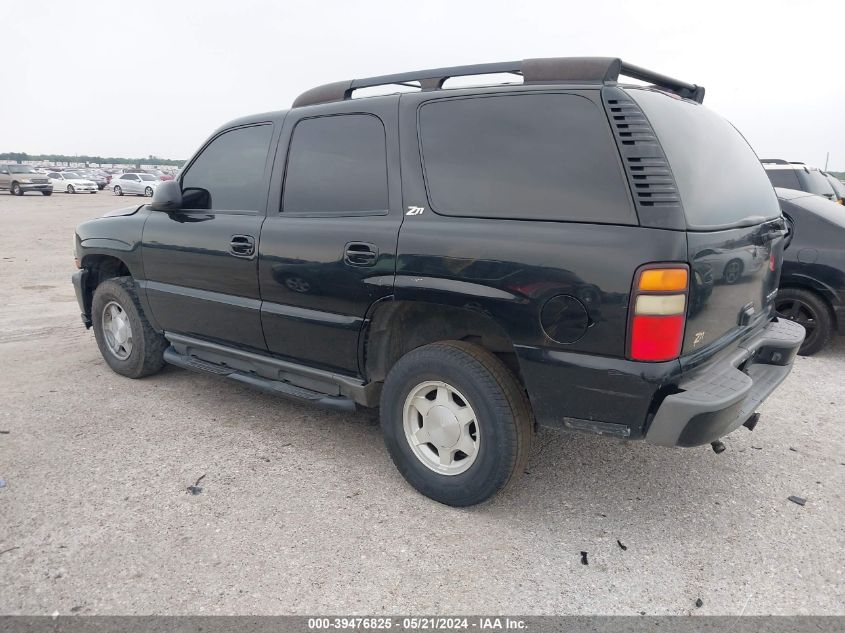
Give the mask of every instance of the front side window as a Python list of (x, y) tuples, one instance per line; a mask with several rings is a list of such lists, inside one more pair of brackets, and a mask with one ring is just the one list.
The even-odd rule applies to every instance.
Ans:
[(146, 181), (153, 181), (157, 180), (155, 176), (147, 174), (141, 174), (140, 176), (141, 180)]
[(227, 210), (261, 211), (265, 200), (264, 174), (273, 128), (269, 123), (230, 130), (214, 138), (191, 164), (181, 179), (185, 208)]
[(432, 209), (439, 213), (459, 216), (633, 224), (637, 222), (613, 137), (603, 110), (586, 98), (572, 94), (520, 94), (438, 100), (424, 104), (419, 111), (420, 140), (427, 189)]
[(387, 173), (385, 131), (381, 119), (369, 114), (348, 114), (313, 118), (300, 121), (294, 129), (290, 146), (283, 195), (283, 212), (306, 214), (357, 214), (373, 212), (384, 213), (388, 208)]

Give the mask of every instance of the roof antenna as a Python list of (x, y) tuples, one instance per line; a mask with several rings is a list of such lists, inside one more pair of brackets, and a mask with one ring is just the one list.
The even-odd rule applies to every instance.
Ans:
[(828, 170), (829, 152), (829, 150), (826, 155), (826, 158), (824, 171), (826, 171)]

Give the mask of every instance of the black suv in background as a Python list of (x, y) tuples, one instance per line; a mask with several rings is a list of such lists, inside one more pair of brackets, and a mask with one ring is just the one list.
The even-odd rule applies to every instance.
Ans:
[(799, 323), (806, 329), (806, 337), (799, 351), (803, 355), (812, 355), (822, 348), (834, 332), (845, 334), (845, 236), (845, 209), (832, 202), (806, 192), (777, 188), (776, 192), (790, 229), (790, 234), (784, 256), (783, 270), (776, 305), (776, 312), (782, 317)]
[[(380, 406), (385, 444), (402, 475), (422, 493), (449, 505), (469, 505), (485, 500), (523, 473), (535, 423), (668, 446), (723, 445), (718, 439), (742, 425), (754, 428), (757, 406), (786, 378), (805, 333), (801, 326), (773, 316), (786, 229), (774, 192), (753, 150), (729, 123), (701, 105), (705, 89), (610, 58), (559, 58), (448, 68), (340, 82), (314, 88), (299, 96), (290, 110), (243, 117), (218, 129), (187, 164), (178, 180), (160, 184), (150, 204), (120, 210), (77, 227), (75, 286), (85, 325), (92, 327), (104, 359), (117, 373), (135, 378), (157, 372), (166, 362), (248, 384), (272, 393), (339, 409)], [(448, 77), (511, 73), (524, 83), (444, 90)], [(357, 89), (392, 85), (417, 86), (418, 92), (356, 98)], [(620, 74), (653, 83), (648, 88), (619, 84)]]

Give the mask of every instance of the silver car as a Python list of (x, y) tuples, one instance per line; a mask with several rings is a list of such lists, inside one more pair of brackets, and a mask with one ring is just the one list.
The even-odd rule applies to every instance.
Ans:
[(125, 194), (143, 195), (151, 198), (155, 190), (161, 182), (155, 176), (145, 173), (125, 173), (120, 176), (113, 178), (110, 185), (115, 195), (121, 196)]

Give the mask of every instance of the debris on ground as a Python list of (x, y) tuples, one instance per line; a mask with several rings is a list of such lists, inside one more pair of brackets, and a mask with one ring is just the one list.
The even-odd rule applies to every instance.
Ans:
[(82, 605), (77, 605), (72, 607), (71, 607), (70, 611), (74, 613), (79, 611), (83, 608)]
[(8, 430), (0, 430), (0, 434), (4, 434), (5, 435), (10, 434), (10, 431)]
[(588, 565), (588, 552), (584, 551), (580, 551), (581, 559), (581, 564), (584, 565)]
[(0, 489), (5, 488), (7, 484), (5, 480), (4, 479), (0, 479)]
[(355, 491), (351, 493), (346, 495), (346, 498), (349, 499), (357, 496), (361, 494), (361, 492), (359, 491)]
[(763, 448), (764, 447), (757, 446), (753, 446), (753, 445), (749, 448), (756, 450), (762, 450)]
[(627, 549), (627, 546), (622, 543), (621, 540), (617, 539), (617, 543), (620, 548), (624, 551), (628, 550)]
[(0, 551), (0, 555), (19, 549), (20, 549), (20, 546), (13, 546), (13, 547)]
[(703, 605), (704, 604), (702, 599), (698, 597), (695, 603), (695, 606), (698, 608), (702, 607)]
[(204, 479), (206, 475), (204, 474), (199, 477), (193, 485), (187, 487), (188, 492), (193, 495), (197, 495), (201, 493), (203, 488), (198, 485)]
[(792, 495), (788, 497), (788, 501), (789, 500), (801, 506), (804, 506), (806, 502), (806, 499), (802, 497)]
[(790, 446), (789, 449), (790, 451), (794, 452), (798, 452), (796, 448)]

